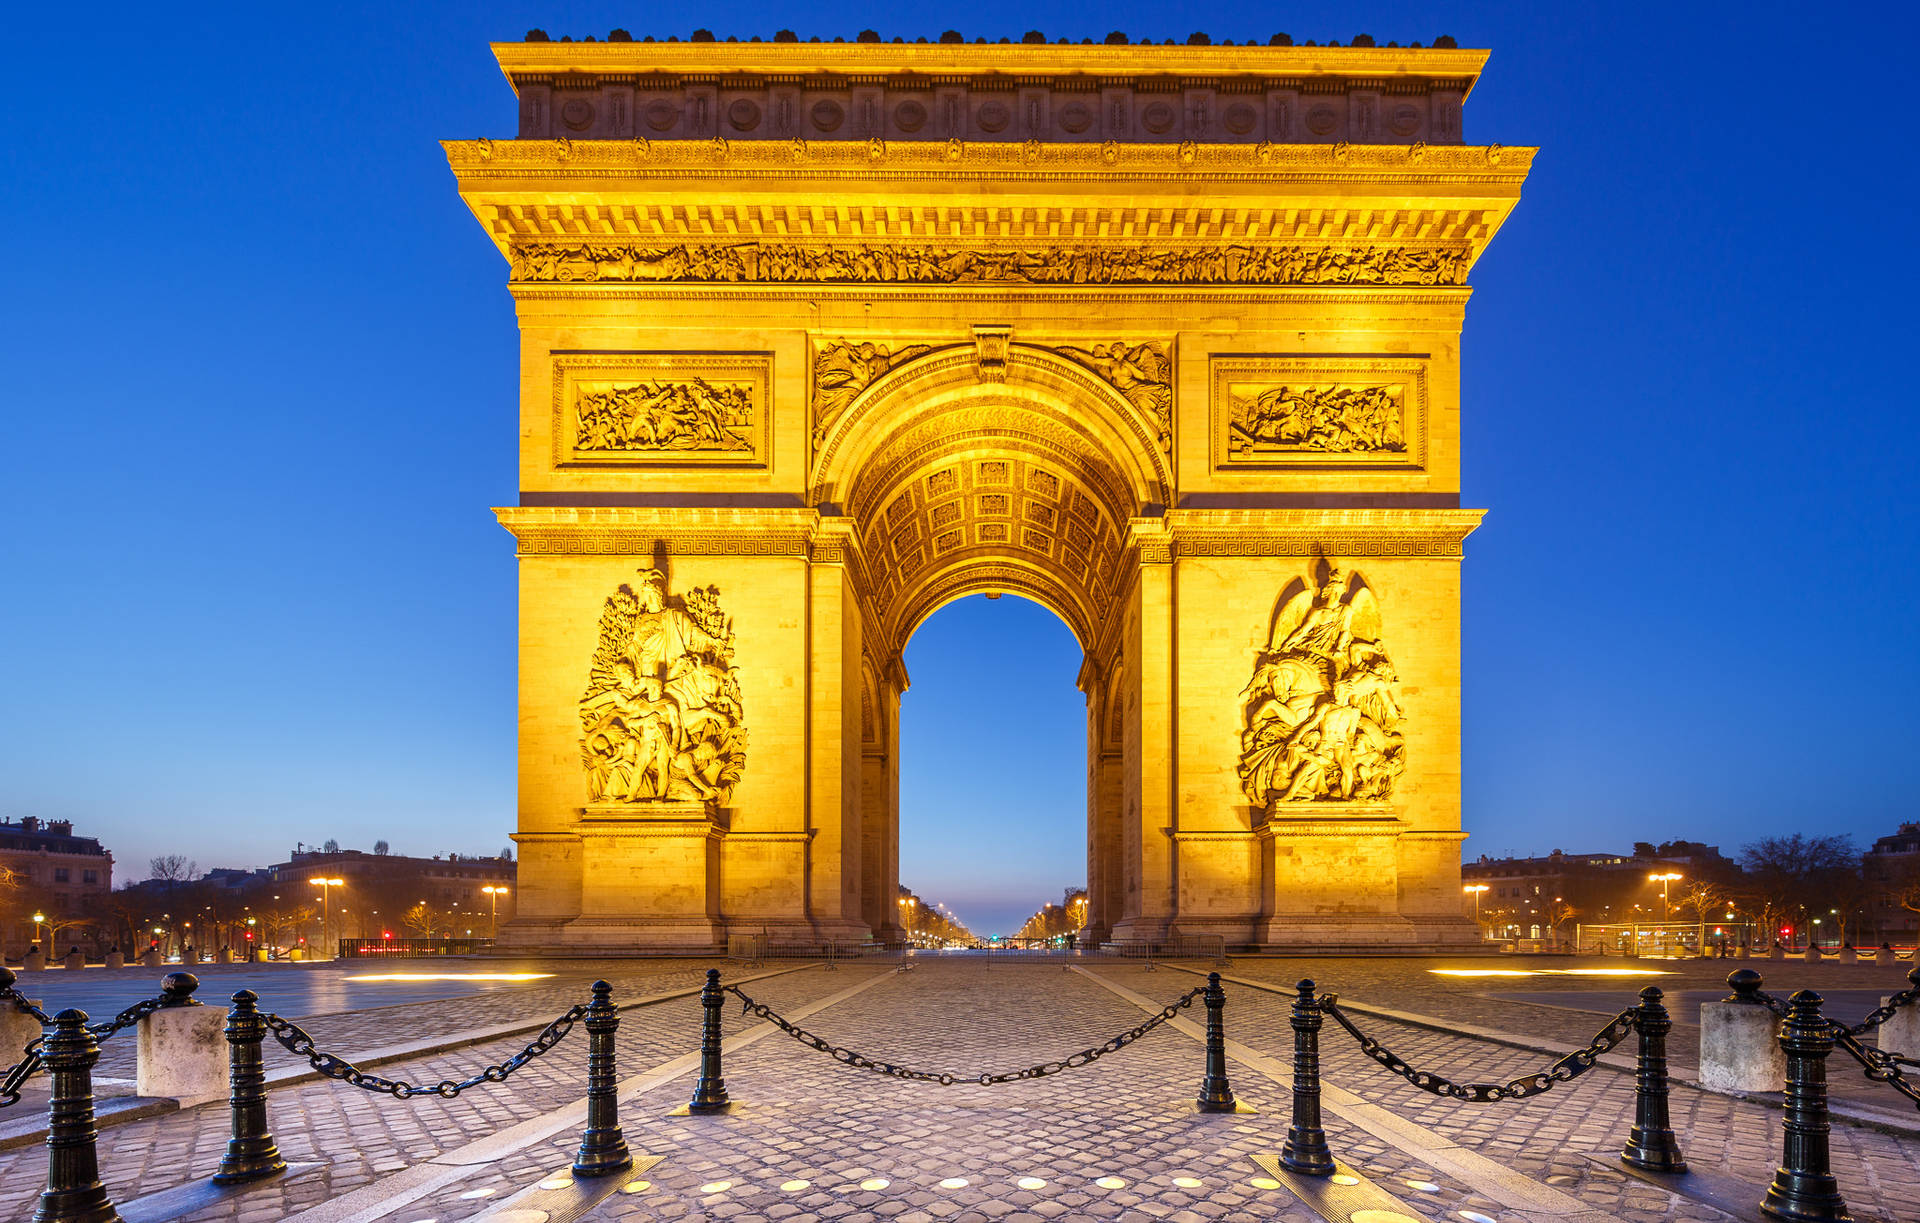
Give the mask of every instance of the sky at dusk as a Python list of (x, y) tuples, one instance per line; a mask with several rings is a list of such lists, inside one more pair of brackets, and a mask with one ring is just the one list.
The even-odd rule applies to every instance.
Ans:
[[(1494, 54), (1465, 111), (1468, 141), (1543, 146), (1519, 207), (1475, 270), (1464, 344), (1464, 505), (1492, 510), (1466, 547), (1464, 809), (1469, 855), (1599, 849), (1685, 836), (1727, 847), (1788, 829), (1849, 833), (1863, 844), (1920, 814), (1911, 786), (1920, 547), (1915, 544), (1915, 167), (1910, 128), (1915, 6), (1319, 4), (1182, 6), (971, 3), (905, 26), (899, 4), (646, 6), (630, 4), (19, 7), (6, 20), (16, 65), (0, 162), (6, 253), (0, 346), (0, 815), (68, 818), (114, 851), (122, 880), (169, 851), (211, 867), (265, 865), (302, 840), (414, 852), (498, 853), (515, 825), (515, 571), (512, 542), (487, 509), (515, 501), (517, 340), (504, 263), (457, 196), (438, 139), (512, 135), (515, 103), (486, 46), (524, 33), (688, 35), (696, 21), (726, 35), (885, 35), (1164, 37), (1456, 39)], [(1035, 605), (973, 598), (936, 614), (912, 640), (902, 730), (903, 882), (985, 931), (1004, 930), (1084, 875), (1084, 715), (1072, 635)]]

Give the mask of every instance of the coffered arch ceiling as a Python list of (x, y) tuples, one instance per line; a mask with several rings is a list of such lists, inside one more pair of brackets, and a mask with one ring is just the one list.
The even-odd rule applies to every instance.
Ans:
[(971, 346), (903, 366), (858, 398), (827, 432), (815, 493), (837, 493), (858, 534), (872, 613), (890, 648), (901, 649), (919, 623), (945, 603), (975, 592), (1014, 592), (1059, 614), (1087, 650), (1096, 646), (1114, 610), (1130, 520), (1166, 497), (1165, 465), (1150, 426), (1117, 397), (1100, 397), (1094, 386), (1040, 365), (1044, 355), (1011, 353), (1004, 382), (980, 380)]

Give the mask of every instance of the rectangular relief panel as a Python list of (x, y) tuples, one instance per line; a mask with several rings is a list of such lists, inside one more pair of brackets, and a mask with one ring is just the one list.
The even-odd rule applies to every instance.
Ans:
[(1422, 470), (1426, 466), (1428, 401), (1427, 362), (1425, 355), (1327, 356), (1227, 354), (1210, 359), (1210, 406), (1213, 468), (1221, 472), (1320, 469), (1368, 470), (1397, 469)]
[(719, 467), (765, 470), (769, 465), (768, 422), (771, 411), (771, 353), (591, 352), (553, 355), (553, 463), (559, 469), (593, 469)]

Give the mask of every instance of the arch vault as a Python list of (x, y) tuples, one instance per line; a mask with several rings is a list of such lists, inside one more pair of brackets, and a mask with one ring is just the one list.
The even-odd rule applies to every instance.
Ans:
[(534, 42), (494, 48), (521, 101), (519, 139), (446, 144), (464, 198), (509, 262), (522, 339), (520, 504), (496, 512), (517, 541), (520, 569), (520, 892), (503, 944), (548, 951), (711, 950), (736, 933), (807, 942), (896, 935), (900, 650), (928, 614), (971, 592), (1016, 592), (1058, 613), (1086, 652), (1089, 940), (1219, 934), (1231, 945), (1444, 947), (1474, 940), (1460, 906), (1458, 585), (1462, 542), (1481, 515), (1458, 507), (1458, 349), (1468, 269), (1516, 201), (1532, 151), (1462, 144), (1458, 108), (1486, 56), (1454, 49)]

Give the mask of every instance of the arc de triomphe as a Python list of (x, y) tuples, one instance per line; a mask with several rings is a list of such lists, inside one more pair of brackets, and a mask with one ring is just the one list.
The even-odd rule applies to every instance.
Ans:
[[(972, 592), (1017, 593), (1057, 612), (1086, 651), (1089, 939), (1221, 934), (1229, 943), (1371, 949), (1471, 943), (1460, 894), (1459, 598), (1462, 545), (1482, 512), (1459, 508), (1459, 346), (1470, 268), (1516, 202), (1534, 150), (1463, 144), (1460, 108), (1487, 55), (1458, 48), (630, 41), (502, 43), (493, 48), (519, 99), (518, 139), (448, 142), (460, 193), (508, 262), (521, 333), (520, 504), (496, 512), (517, 543), (520, 572), (519, 899), (503, 944), (545, 950), (713, 949), (731, 932), (807, 941), (897, 934), (899, 713), (905, 641), (934, 609)], [(984, 762), (1018, 788), (1021, 761)]]

